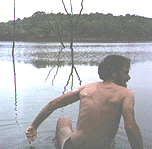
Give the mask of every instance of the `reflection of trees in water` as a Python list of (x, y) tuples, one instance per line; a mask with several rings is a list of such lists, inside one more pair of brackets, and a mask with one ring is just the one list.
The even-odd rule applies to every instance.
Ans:
[[(88, 51), (90, 52), (84, 51), (80, 51), (78, 52), (74, 52), (74, 63), (77, 65), (83, 65), (98, 66), (101, 60), (102, 61), (104, 57), (110, 54), (116, 54), (120, 55), (125, 56), (131, 59), (131, 63), (134, 64), (134, 63), (143, 62), (148, 60), (151, 61), (152, 59), (152, 52), (136, 51), (138, 52), (106, 52)], [(54, 61), (54, 57), (56, 57), (57, 53), (53, 52), (53, 57), (49, 52), (50, 58), (47, 53), (42, 53), (44, 54), (39, 55), (39, 58), (37, 58), (37, 54), (33, 55), (32, 58), (34, 58), (25, 62), (31, 64), (37, 68), (41, 68), (52, 67), (55, 65), (58, 65), (59, 67), (67, 65), (71, 66), (71, 56), (70, 52), (63, 52), (61, 57), (59, 61), (55, 60)], [(31, 57), (30, 55), (29, 57)]]
[(63, 61), (53, 61), (47, 60), (40, 59), (36, 60), (31, 60), (30, 63), (37, 68), (43, 68), (50, 67), (48, 66), (54, 67), (54, 65), (58, 65), (60, 67), (65, 65), (65, 62)]

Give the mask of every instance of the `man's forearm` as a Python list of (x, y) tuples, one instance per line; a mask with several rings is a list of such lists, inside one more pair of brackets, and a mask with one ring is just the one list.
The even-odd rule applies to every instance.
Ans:
[(125, 128), (129, 141), (132, 148), (133, 149), (143, 149), (143, 143), (141, 134), (139, 129), (137, 125), (135, 129)]
[(48, 103), (41, 111), (32, 123), (31, 125), (32, 125), (37, 129), (40, 124), (55, 110), (52, 104), (50, 103)]

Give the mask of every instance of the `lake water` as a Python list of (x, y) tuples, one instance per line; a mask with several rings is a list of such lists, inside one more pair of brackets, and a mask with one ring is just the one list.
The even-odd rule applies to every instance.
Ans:
[[(5, 149), (22, 149), (26, 148), (35, 149), (55, 149), (52, 140), (55, 135), (56, 123), (59, 117), (66, 116), (72, 121), (74, 131), (76, 125), (79, 103), (79, 101), (69, 106), (57, 110), (39, 126), (37, 138), (31, 145), (29, 145), (24, 132), (25, 130), (31, 123), (43, 107), (51, 100), (61, 95), (67, 82), (71, 69), (70, 51), (68, 43), (64, 44), (68, 47), (64, 49), (60, 56), (59, 67), (58, 73), (52, 85), (52, 80), (57, 70), (57, 66), (52, 70), (47, 80), (45, 80), (49, 72), (57, 63), (57, 56), (62, 46), (58, 43), (15, 42), (15, 49), (16, 72), (17, 84), (17, 100), (15, 100), (14, 95), (13, 68), (11, 53), (12, 47), (12, 42), (0, 42), (0, 70), (1, 68), (0, 78), (0, 148)], [(143, 137), (144, 147), (146, 149), (152, 149), (152, 43), (75, 43), (74, 46), (75, 65), (78, 73), (82, 81), (82, 84), (93, 81), (100, 81), (97, 72), (99, 62), (108, 54), (119, 54), (130, 58), (132, 62), (130, 73), (131, 79), (128, 83), (128, 88), (133, 90), (136, 99), (135, 106), (135, 116)], [(123, 119), (121, 121), (119, 129), (115, 139), (116, 144), (114, 148), (121, 149), (131, 149), (125, 133)], [(78, 78), (74, 72), (74, 77), (73, 88), (77, 87), (79, 84)], [(65, 91), (68, 92), (71, 88), (71, 81)]]

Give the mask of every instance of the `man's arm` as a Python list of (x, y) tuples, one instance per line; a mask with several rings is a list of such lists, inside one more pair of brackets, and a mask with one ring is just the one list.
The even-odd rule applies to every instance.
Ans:
[(26, 130), (25, 132), (29, 141), (30, 144), (32, 140), (33, 141), (34, 141), (36, 137), (37, 131), (38, 126), (55, 110), (62, 107), (66, 106), (75, 102), (79, 100), (79, 94), (80, 90), (78, 89), (76, 89), (72, 91), (62, 95), (62, 96), (59, 97), (51, 101), (43, 108), (35, 119), (32, 123)]
[(74, 103), (74, 102), (79, 100), (79, 90), (77, 89), (75, 90), (74, 90), (65, 94), (64, 94), (61, 96), (49, 102), (41, 111), (35, 119), (32, 124), (35, 128), (39, 128), (38, 127), (52, 112), (57, 109), (68, 105)]
[(128, 137), (130, 144), (132, 148), (133, 149), (143, 149), (143, 145), (141, 133), (137, 124), (136, 123), (134, 115), (134, 96), (132, 92), (133, 91), (129, 91), (129, 93), (127, 93), (127, 97), (124, 99), (123, 104), (123, 115), (125, 126), (126, 133)]

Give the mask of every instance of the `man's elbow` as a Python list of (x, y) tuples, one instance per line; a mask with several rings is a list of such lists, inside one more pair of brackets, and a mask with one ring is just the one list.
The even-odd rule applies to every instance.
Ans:
[(54, 112), (53, 111), (57, 109), (58, 109), (58, 108), (57, 104), (55, 100), (53, 100), (49, 102), (48, 105), (48, 111)]
[(125, 124), (125, 130), (128, 131), (139, 131), (138, 124), (137, 126), (136, 122), (133, 123)]
[(125, 125), (125, 127), (124, 127), (126, 132), (129, 133), (133, 132), (134, 130), (133, 126), (131, 125)]
[(125, 125), (125, 130), (128, 132), (133, 132), (137, 130), (138, 128), (137, 124), (135, 123), (133, 124), (131, 124)]

